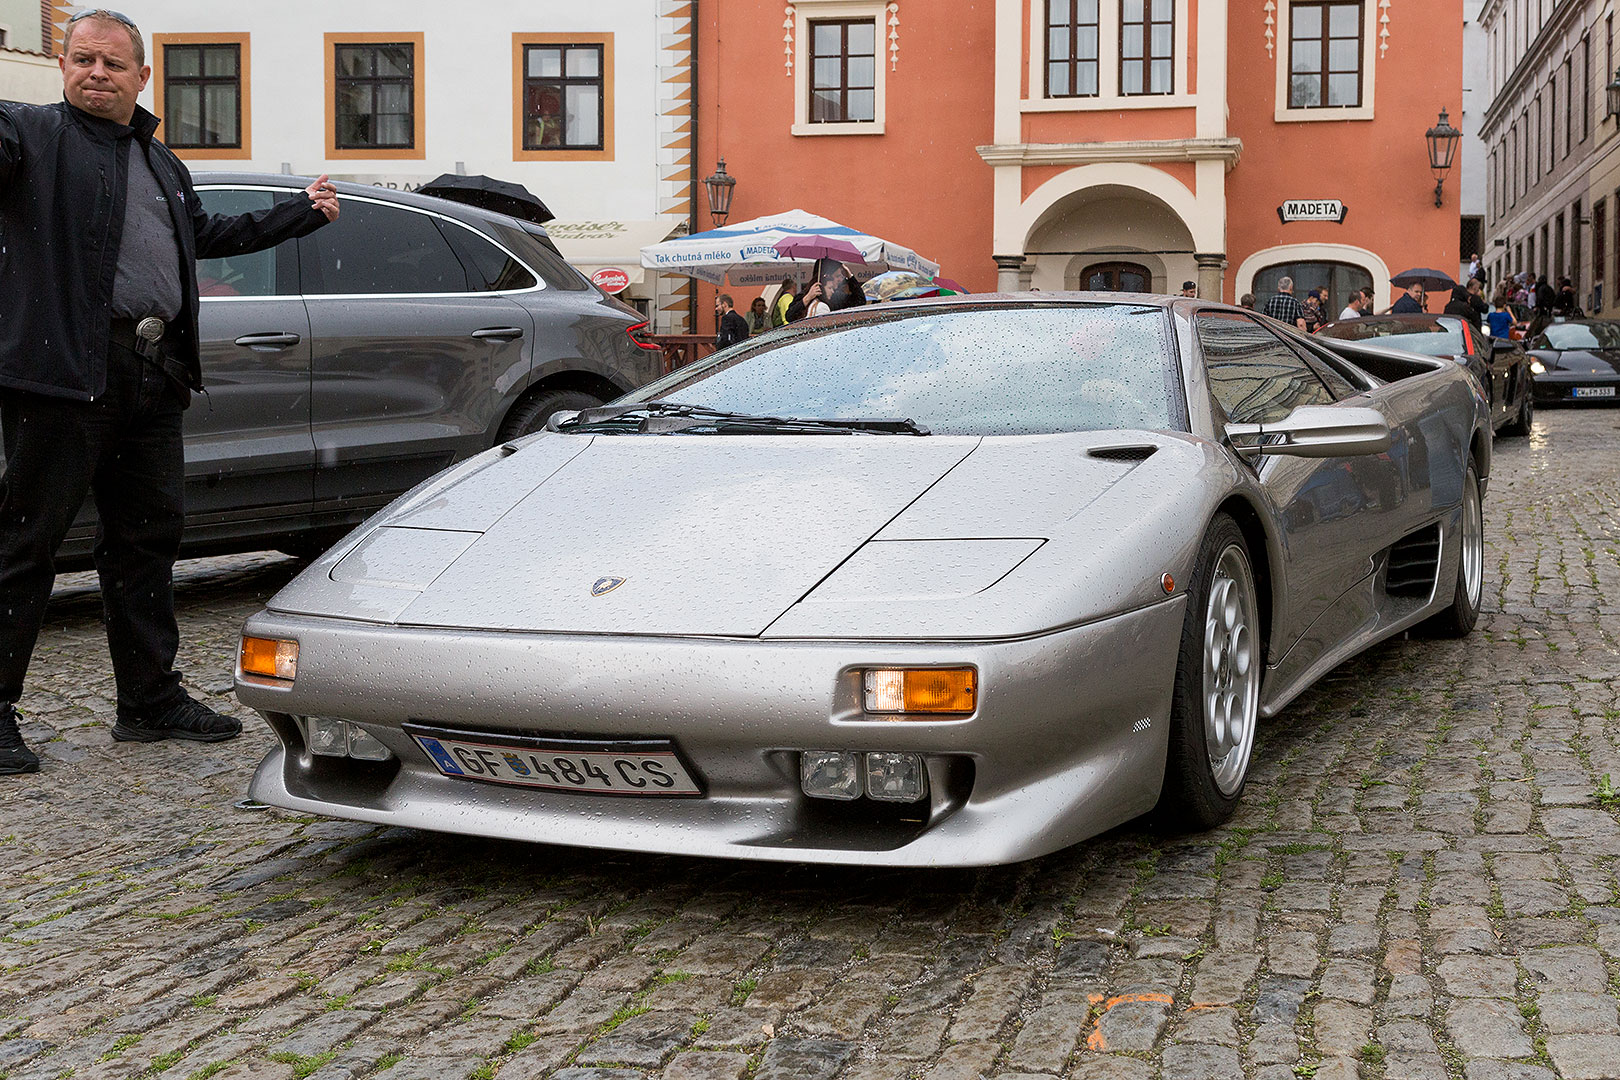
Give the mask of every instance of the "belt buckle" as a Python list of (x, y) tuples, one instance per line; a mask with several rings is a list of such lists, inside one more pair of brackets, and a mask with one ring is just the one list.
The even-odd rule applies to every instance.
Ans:
[(155, 358), (158, 351), (158, 343), (165, 333), (165, 325), (162, 319), (155, 317), (146, 317), (138, 322), (135, 327), (135, 349), (142, 357)]

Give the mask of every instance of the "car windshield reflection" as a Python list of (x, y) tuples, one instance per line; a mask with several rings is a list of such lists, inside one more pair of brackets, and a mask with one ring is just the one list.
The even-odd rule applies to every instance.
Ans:
[(1450, 319), (1382, 321), (1364, 318), (1344, 321), (1322, 329), (1321, 336), (1353, 341), (1378, 341), (1390, 347), (1431, 356), (1449, 356), (1467, 353), (1460, 322)]
[(1620, 349), (1620, 324), (1604, 322), (1564, 323), (1548, 325), (1545, 330), (1545, 335), (1551, 348), (1561, 350), (1584, 349)]
[(903, 311), (816, 326), (743, 345), (681, 370), (619, 401), (621, 405), (666, 399), (697, 407), (762, 417), (806, 419), (860, 418), (906, 420), (941, 435), (1004, 435), (1127, 429), (1183, 429), (1179, 385), (1164, 310), (1128, 305), (1008, 306)]

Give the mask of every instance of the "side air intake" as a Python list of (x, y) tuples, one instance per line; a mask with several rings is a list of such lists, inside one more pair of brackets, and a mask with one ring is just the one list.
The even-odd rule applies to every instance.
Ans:
[(1157, 449), (1155, 445), (1145, 444), (1143, 445), (1113, 446), (1095, 447), (1087, 452), (1089, 456), (1105, 460), (1131, 462), (1139, 462), (1153, 455)]
[(1417, 531), (1403, 538), (1389, 549), (1386, 562), (1386, 579), (1385, 590), (1388, 595), (1426, 598), (1432, 593), (1437, 579), (1440, 551), (1440, 531), (1438, 523)]

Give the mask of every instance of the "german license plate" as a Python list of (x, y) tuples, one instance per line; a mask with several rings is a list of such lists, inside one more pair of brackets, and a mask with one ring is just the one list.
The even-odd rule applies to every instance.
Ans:
[(406, 729), (442, 776), (543, 789), (619, 795), (699, 796), (703, 791), (668, 740), (589, 742), (425, 729), (408, 723)]
[(1616, 388), (1612, 386), (1598, 386), (1596, 387), (1575, 387), (1572, 391), (1573, 398), (1585, 398), (1612, 397), (1616, 396)]

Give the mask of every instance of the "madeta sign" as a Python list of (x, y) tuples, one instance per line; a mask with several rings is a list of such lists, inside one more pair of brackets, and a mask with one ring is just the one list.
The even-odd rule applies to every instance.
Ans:
[(1331, 200), (1287, 200), (1278, 209), (1278, 216), (1283, 223), (1298, 222), (1325, 222), (1342, 223), (1349, 211), (1339, 199)]

